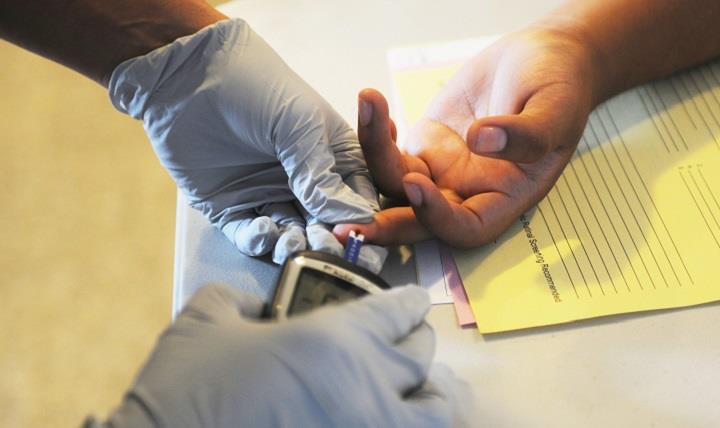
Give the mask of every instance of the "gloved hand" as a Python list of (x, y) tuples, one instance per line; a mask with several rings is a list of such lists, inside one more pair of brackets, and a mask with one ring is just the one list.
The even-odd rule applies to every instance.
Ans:
[[(117, 109), (143, 122), (157, 156), (195, 208), (199, 210), (244, 253), (252, 256), (265, 254), (274, 248), (273, 260), (281, 264), (290, 253), (307, 248), (341, 255), (343, 248), (325, 225), (346, 222), (368, 223), (378, 209), (377, 194), (368, 172), (356, 134), (327, 102), (290, 69), (265, 41), (242, 20), (222, 21), (143, 56), (128, 60), (115, 67), (109, 83), (110, 98)], [(382, 247), (365, 245), (361, 251), (359, 263), (375, 272), (379, 271), (387, 253)]]
[(447, 372), (438, 372), (444, 377), (440, 382), (425, 381), (434, 355), (434, 332), (422, 321), (431, 306), (426, 292), (417, 286), (403, 287), (345, 304), (321, 308), (281, 323), (255, 321), (245, 317), (257, 317), (262, 306), (259, 300), (226, 286), (210, 285), (199, 290), (174, 323), (160, 338), (153, 352), (121, 406), (108, 422), (113, 427), (252, 427), (443, 427), (455, 423), (460, 398), (467, 398), (460, 382)]

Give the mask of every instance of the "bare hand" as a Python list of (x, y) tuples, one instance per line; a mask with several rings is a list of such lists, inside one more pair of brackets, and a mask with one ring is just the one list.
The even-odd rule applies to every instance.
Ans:
[(371, 172), (381, 191), (389, 197), (407, 199), (412, 206), (386, 209), (377, 214), (373, 223), (364, 225), (340, 225), (335, 228), (336, 235), (343, 240), (351, 229), (361, 232), (371, 241), (383, 245), (415, 242), (435, 236), (453, 246), (472, 247), (493, 241), (519, 216), (546, 195), (572, 156), (595, 102), (594, 98), (591, 56), (587, 47), (566, 33), (537, 28), (506, 36), (467, 62), (434, 99), (425, 115), (410, 131), (403, 153), (397, 148), (395, 126), (390, 118), (387, 103), (379, 92), (369, 89), (360, 92), (359, 138)]

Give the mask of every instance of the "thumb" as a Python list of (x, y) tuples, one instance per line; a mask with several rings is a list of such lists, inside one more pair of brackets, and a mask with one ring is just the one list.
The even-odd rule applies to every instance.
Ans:
[(572, 148), (579, 139), (585, 127), (589, 111), (581, 107), (578, 100), (567, 93), (567, 89), (562, 85), (554, 85), (541, 90), (532, 96), (519, 114), (494, 116), (481, 118), (472, 123), (468, 130), (466, 137), (469, 150), (479, 155), (526, 163), (536, 162), (551, 152), (565, 147)]
[(188, 302), (178, 317), (177, 322), (191, 320), (216, 324), (221, 324), (232, 321), (236, 321), (243, 317), (257, 318), (262, 314), (263, 302), (258, 297), (248, 293), (242, 292), (227, 285), (221, 284), (208, 284), (199, 289)]

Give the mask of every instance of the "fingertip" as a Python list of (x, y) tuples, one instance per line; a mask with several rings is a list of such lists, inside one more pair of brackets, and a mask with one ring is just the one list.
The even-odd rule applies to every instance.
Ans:
[(301, 227), (292, 225), (288, 227), (282, 234), (278, 240), (273, 251), (272, 260), (277, 264), (282, 265), (289, 256), (295, 252), (305, 250), (307, 247), (307, 241), (305, 237), (303, 229)]
[[(375, 130), (373, 134), (375, 138), (382, 137), (382, 139), (390, 139), (394, 142), (392, 129), (394, 125), (390, 118), (389, 105), (384, 95), (375, 89), (371, 88), (366, 88), (361, 91), (358, 96), (359, 108), (358, 120), (359, 130), (361, 133), (367, 128)], [(361, 137), (361, 143), (365, 139)]]
[(403, 182), (403, 187), (405, 191), (406, 197), (410, 203), (410, 204), (414, 206), (418, 206), (422, 205), (423, 201), (423, 194), (420, 186), (414, 183), (407, 182)]
[(386, 99), (382, 93), (376, 89), (372, 88), (365, 88), (360, 91), (358, 96), (360, 100), (368, 102), (381, 107), (383, 106), (387, 107), (388, 105)]
[[(412, 209), (419, 223), (433, 235), (450, 244), (456, 246), (457, 244), (476, 240), (469, 231), (480, 230), (476, 216), (470, 211), (461, 206), (462, 200), (457, 194), (447, 190), (443, 192), (427, 177), (417, 173), (405, 175), (403, 182), (404, 186), (411, 192), (416, 191), (420, 196), (420, 203), (412, 203)], [(408, 199), (412, 201), (413, 197), (409, 192)]]
[(251, 256), (258, 256), (263, 255), (271, 251), (277, 240), (280, 234), (276, 224), (268, 217), (262, 216), (251, 219), (247, 218), (239, 219), (228, 222), (221, 230), (241, 253)]
[(402, 183), (407, 198), (413, 207), (420, 207), (434, 199), (436, 193), (440, 196), (440, 191), (432, 180), (424, 175), (419, 173), (408, 173), (403, 178)]
[(549, 137), (550, 132), (538, 127), (537, 119), (526, 114), (518, 114), (483, 118), (477, 120), (470, 126), (466, 135), (466, 141), (468, 149), (477, 155), (524, 163), (536, 162), (546, 156), (551, 150), (553, 143)]
[(361, 97), (359, 98), (358, 113), (358, 120), (359, 126), (364, 127), (368, 126), (372, 120), (373, 114), (373, 109), (372, 104), (368, 101)]
[(506, 147), (508, 138), (507, 133), (502, 127), (489, 125), (485, 125), (476, 121), (468, 130), (467, 135), (467, 144), (470, 151), (479, 155), (493, 154), (502, 152)]
[(343, 246), (337, 239), (331, 231), (327, 229), (325, 225), (317, 224), (313, 224), (306, 227), (306, 234), (309, 247), (314, 251), (319, 251), (340, 256), (343, 254)]
[(335, 237), (344, 245), (346, 245), (348, 237), (351, 231), (362, 234), (368, 242), (372, 241), (375, 234), (375, 223), (370, 223), (368, 224), (339, 224), (334, 227), (332, 232)]
[(389, 107), (386, 99), (381, 93), (373, 89), (365, 89), (359, 93), (359, 114), (358, 135), (361, 148), (369, 170), (381, 192), (389, 197), (397, 197), (402, 195), (401, 178), (407, 171), (408, 167), (403, 156), (396, 144), (397, 131), (394, 123), (390, 117)]

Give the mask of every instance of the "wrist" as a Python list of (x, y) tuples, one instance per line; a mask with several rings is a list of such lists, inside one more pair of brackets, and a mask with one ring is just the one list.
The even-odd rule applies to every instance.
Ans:
[(11, 1), (0, 6), (0, 37), (47, 58), (62, 64), (106, 86), (109, 77), (115, 67), (125, 60), (145, 54), (180, 37), (192, 34), (203, 28), (227, 17), (202, 0), (112, 0), (98, 2), (93, 0), (77, 0), (69, 2), (56, 0)]
[(108, 59), (100, 77), (100, 83), (106, 86), (115, 67), (126, 60), (143, 55), (168, 44), (179, 38), (193, 34), (205, 27), (228, 18), (222, 14), (204, 1), (188, 0), (176, 0), (167, 2), (140, 1), (147, 7), (125, 13), (113, 13), (113, 25), (117, 34), (121, 36), (110, 41), (111, 47), (115, 47), (115, 52)]
[(582, 83), (581, 87), (586, 90), (586, 102), (590, 111), (607, 99), (614, 95), (612, 82), (614, 73), (611, 63), (603, 51), (593, 39), (587, 26), (578, 20), (570, 19), (560, 16), (552, 16), (533, 25), (533, 29), (548, 34), (557, 41), (554, 45), (564, 53), (572, 62), (571, 68)]

